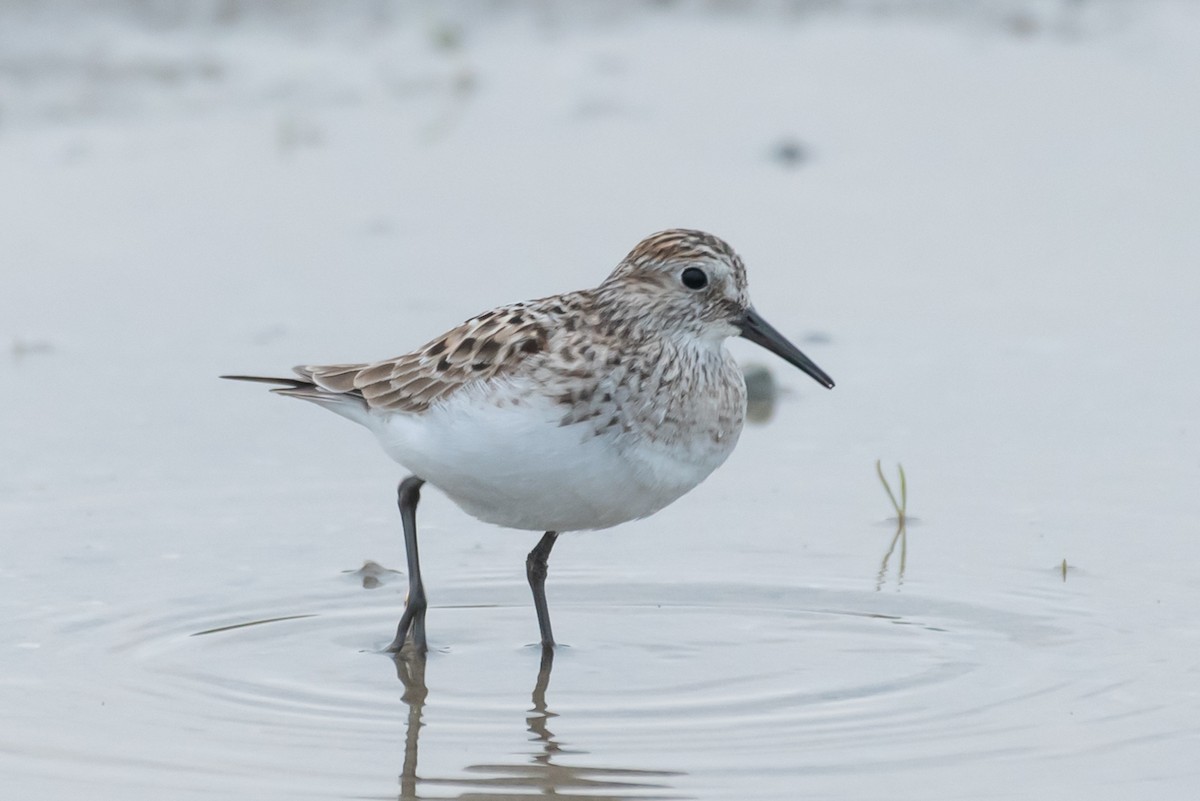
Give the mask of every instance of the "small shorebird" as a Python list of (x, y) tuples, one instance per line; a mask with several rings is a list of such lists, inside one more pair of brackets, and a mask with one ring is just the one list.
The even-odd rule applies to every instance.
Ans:
[(478, 315), (409, 354), (377, 362), (296, 367), (297, 378), (226, 376), (222, 378), (277, 384), (276, 393), (313, 402), (371, 429), (389, 455), (413, 474), (399, 483), (398, 501), (405, 539), (410, 591), (390, 651), (399, 651), (407, 642), (424, 652), (426, 600), (419, 565), (415, 517), (421, 487), (427, 480), (475, 518), (504, 527), (545, 532), (525, 561), (544, 647), (554, 644), (544, 589), (549, 555), (560, 532), (603, 529), (656, 513), (698, 485), (729, 456), (739, 438), (747, 405), (743, 374), (722, 343), (739, 335), (772, 351), (830, 389), (835, 384), (819, 367), (759, 316), (749, 301), (744, 263), (724, 240), (700, 231), (676, 229), (656, 233), (638, 244), (599, 287), (500, 307)]

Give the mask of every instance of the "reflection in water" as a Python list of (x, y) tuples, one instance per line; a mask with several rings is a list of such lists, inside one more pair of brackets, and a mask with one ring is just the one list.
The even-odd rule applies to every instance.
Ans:
[(401, 778), (401, 799), (417, 799), (417, 776), (416, 778), (419, 730), (424, 725), (421, 721), (424, 705), (428, 692), (425, 680), (426, 656), (423, 652), (418, 654), (396, 653), (394, 657), (398, 676), (406, 688), (401, 700), (408, 706), (408, 718), (406, 727), (405, 752)]
[(899, 586), (903, 585), (907, 554), (907, 542), (906, 529), (908, 520), (907, 509), (907, 482), (905, 473), (902, 465), (898, 465), (900, 495), (898, 500), (882, 469), (881, 460), (876, 460), (876, 472), (896, 512), (897, 518), (897, 529), (889, 546), (882, 560), (876, 581), (876, 591), (881, 590), (884, 583), (889, 561), (898, 543), (901, 547), (897, 582)]
[(900, 547), (900, 553), (897, 580), (897, 585), (902, 586), (904, 582), (904, 576), (906, 567), (907, 549), (906, 527), (907, 521), (905, 516), (899, 516), (896, 531), (890, 544), (882, 559), (876, 579), (876, 591), (880, 591), (885, 583), (888, 565), (898, 543)]
[(582, 751), (565, 749), (549, 728), (549, 721), (558, 716), (547, 708), (546, 698), (554, 657), (554, 648), (543, 647), (540, 665), (532, 695), (532, 707), (526, 716), (526, 727), (540, 747), (527, 763), (468, 765), (465, 772), (489, 774), (478, 778), (430, 778), (417, 776), (418, 741), (428, 689), (425, 681), (426, 655), (407, 650), (394, 656), (398, 676), (405, 688), (402, 699), (408, 707), (404, 762), (400, 779), (401, 787), (400, 801), (417, 801), (428, 796), (418, 795), (420, 787), (466, 787), (470, 789), (456, 796), (436, 795), (439, 799), (454, 798), (476, 801), (515, 801), (561, 797), (584, 801), (653, 801), (657, 799), (679, 798), (660, 779), (681, 774), (667, 771), (586, 767), (574, 767), (557, 763), (554, 759), (559, 755), (587, 753)]

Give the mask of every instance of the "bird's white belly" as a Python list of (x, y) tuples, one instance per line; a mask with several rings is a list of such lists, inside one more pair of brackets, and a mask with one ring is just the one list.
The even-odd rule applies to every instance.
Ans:
[(419, 416), (397, 414), (373, 421), (372, 427), (390, 457), (439, 489), (475, 518), (504, 527), (542, 531), (573, 531), (607, 528), (657, 512), (699, 484), (727, 458), (737, 440), (736, 434), (716, 443), (710, 436), (686, 444), (658, 442), (633, 432), (597, 434), (591, 425), (580, 423), (562, 426), (563, 408), (541, 396), (520, 397), (516, 405), (464, 391), (449, 402), (434, 407)]

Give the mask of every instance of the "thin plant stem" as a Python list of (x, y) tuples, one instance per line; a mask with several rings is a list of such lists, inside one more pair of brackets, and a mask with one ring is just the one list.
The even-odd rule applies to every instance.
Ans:
[(882, 470), (881, 464), (881, 460), (877, 460), (876, 463), (877, 474), (888, 495), (891, 502), (898, 516), (902, 515), (901, 507), (896, 498), (889, 483)]

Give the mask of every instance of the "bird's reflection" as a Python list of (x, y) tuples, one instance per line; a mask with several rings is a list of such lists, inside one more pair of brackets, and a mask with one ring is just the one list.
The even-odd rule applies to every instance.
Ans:
[[(544, 647), (532, 695), (532, 707), (526, 715), (526, 729), (541, 747), (524, 763), (467, 765), (463, 772), (486, 775), (476, 777), (440, 778), (418, 776), (418, 742), (428, 690), (425, 680), (426, 655), (407, 651), (395, 655), (397, 673), (405, 689), (402, 699), (408, 708), (404, 761), (400, 780), (401, 788), (400, 801), (418, 801), (423, 798), (456, 799), (476, 801), (529, 801), (551, 797), (571, 798), (575, 801), (647, 801), (682, 798), (661, 781), (665, 778), (681, 774), (675, 772), (616, 768), (576, 767), (556, 763), (556, 756), (587, 753), (564, 748), (549, 728), (549, 722), (558, 715), (548, 709), (546, 699), (554, 658), (554, 648)], [(470, 788), (455, 796), (444, 795), (446, 787)], [(421, 796), (421, 789), (437, 788), (437, 796)]]

